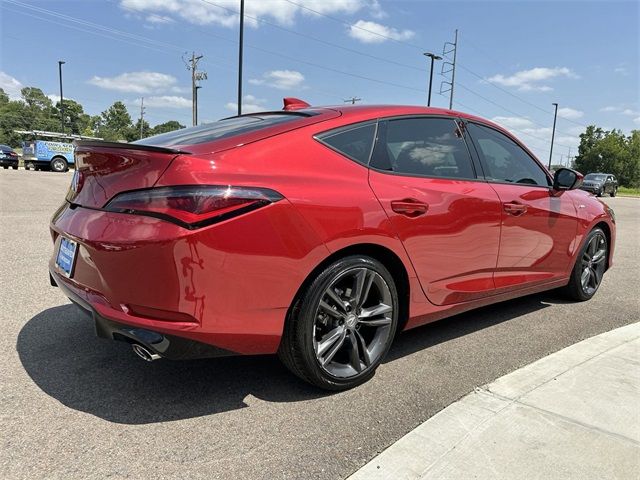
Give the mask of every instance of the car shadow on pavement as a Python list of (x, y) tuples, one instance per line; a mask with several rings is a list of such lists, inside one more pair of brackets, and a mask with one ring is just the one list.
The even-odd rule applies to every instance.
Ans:
[[(70, 408), (89, 413), (111, 422), (127, 424), (143, 424), (199, 417), (247, 407), (244, 400), (249, 394), (269, 402), (295, 402), (331, 395), (306, 384), (291, 374), (281, 365), (276, 356), (244, 356), (188, 361), (163, 360), (151, 363), (140, 360), (132, 352), (128, 344), (95, 338), (93, 323), (73, 305), (67, 304), (42, 311), (26, 323), (19, 334), (16, 348), (26, 372), (43, 391)], [(523, 314), (545, 308), (550, 303), (560, 303), (553, 293), (536, 295), (463, 314), (409, 331), (397, 338), (385, 362), (389, 362), (436, 344), (512, 319)]]

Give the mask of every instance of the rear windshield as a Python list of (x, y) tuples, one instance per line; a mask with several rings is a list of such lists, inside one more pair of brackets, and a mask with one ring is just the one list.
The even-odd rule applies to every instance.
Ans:
[(205, 143), (224, 138), (256, 131), (277, 125), (293, 122), (302, 118), (310, 116), (310, 113), (297, 113), (283, 112), (240, 116), (223, 119), (215, 122), (177, 130), (162, 134), (145, 138), (131, 143), (137, 144), (167, 147), (178, 145), (192, 145)]
[(604, 180), (606, 177), (606, 175), (600, 174), (589, 174), (584, 177), (586, 181), (587, 180)]

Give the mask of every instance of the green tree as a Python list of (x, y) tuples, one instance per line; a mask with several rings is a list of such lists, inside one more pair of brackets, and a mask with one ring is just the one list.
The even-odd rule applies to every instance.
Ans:
[(583, 173), (601, 172), (615, 174), (620, 184), (624, 186), (636, 186), (640, 180), (640, 144), (639, 131), (633, 131), (630, 136), (626, 136), (619, 130), (605, 131), (594, 126), (589, 126), (584, 133), (580, 135), (580, 142), (578, 155), (575, 159), (575, 167)]
[[(88, 114), (84, 113), (83, 106), (79, 103), (70, 99), (63, 99), (64, 109), (64, 117), (65, 133), (82, 134), (89, 125), (91, 117)], [(55, 106), (55, 113), (58, 118), (60, 117), (60, 102), (57, 102)]]
[(159, 124), (152, 128), (150, 134), (152, 135), (156, 135), (180, 129), (185, 128), (185, 126), (174, 120), (173, 120)]
[(131, 118), (124, 103), (120, 101), (117, 101), (101, 114), (101, 119), (97, 129), (98, 136), (110, 141), (120, 141), (124, 140), (129, 141), (135, 139), (135, 135), (133, 131), (133, 127)]
[(141, 130), (141, 119), (139, 118), (136, 122), (135, 126), (134, 127), (134, 131), (137, 135), (135, 139), (138, 139), (147, 137), (151, 135), (151, 130), (152, 130), (149, 124), (146, 120), (142, 120), (142, 133)]

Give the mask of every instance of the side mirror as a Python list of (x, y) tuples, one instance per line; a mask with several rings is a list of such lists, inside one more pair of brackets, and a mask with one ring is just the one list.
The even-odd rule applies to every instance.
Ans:
[(576, 171), (568, 168), (561, 168), (556, 171), (554, 175), (553, 190), (557, 191), (577, 189), (582, 185), (583, 175)]

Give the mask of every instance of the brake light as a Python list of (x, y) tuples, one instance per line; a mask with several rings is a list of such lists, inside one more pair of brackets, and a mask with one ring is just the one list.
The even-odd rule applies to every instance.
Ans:
[(145, 215), (167, 220), (189, 229), (199, 228), (226, 220), (257, 209), (282, 199), (282, 195), (270, 189), (253, 187), (219, 186), (172, 186), (125, 192), (117, 195), (104, 206), (105, 210), (113, 212)]

